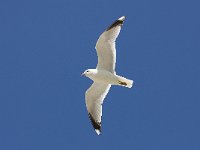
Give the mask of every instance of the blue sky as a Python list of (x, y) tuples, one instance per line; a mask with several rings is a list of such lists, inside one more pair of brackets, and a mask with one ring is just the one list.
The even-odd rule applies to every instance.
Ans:
[[(165, 150), (200, 150), (200, 98), (199, 94), (200, 84), (200, 36), (199, 1), (173, 0), (164, 1), (154, 0), (139, 0), (107, 1), (87, 0), (83, 1), (55, 0), (16, 1), (12, 0), (0, 0), (0, 7), (0, 136), (0, 150), (40, 150), (93, 149), (97, 150), (106, 149)], [(96, 135), (88, 118), (84, 97), (85, 92), (92, 82), (88, 79), (79, 76), (86, 68), (96, 68), (97, 58), (94, 47), (99, 35), (116, 19), (123, 15), (127, 17), (117, 42), (117, 66), (116, 71), (120, 74), (135, 81), (135, 86), (131, 89), (113, 86), (105, 100), (103, 110), (102, 133), (101, 137)]]

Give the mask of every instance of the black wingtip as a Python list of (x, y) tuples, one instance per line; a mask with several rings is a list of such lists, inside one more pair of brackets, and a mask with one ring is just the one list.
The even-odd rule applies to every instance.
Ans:
[(107, 31), (117, 26), (122, 26), (125, 19), (125, 16), (123, 16), (118, 19), (108, 27), (106, 31)]
[(98, 135), (101, 133), (101, 123), (100, 122), (96, 122), (90, 113), (88, 114), (93, 126), (95, 130)]

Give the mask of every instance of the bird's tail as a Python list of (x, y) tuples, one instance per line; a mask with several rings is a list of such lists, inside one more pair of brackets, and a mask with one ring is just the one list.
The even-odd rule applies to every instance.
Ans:
[(133, 84), (133, 80), (127, 79), (123, 77), (119, 76), (117, 77), (119, 77), (118, 84), (122, 86), (124, 86), (130, 88), (131, 88)]

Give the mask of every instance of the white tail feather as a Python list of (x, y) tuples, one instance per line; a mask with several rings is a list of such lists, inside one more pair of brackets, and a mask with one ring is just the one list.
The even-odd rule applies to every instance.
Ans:
[(124, 86), (130, 88), (133, 86), (133, 80), (127, 79), (123, 77), (119, 76), (118, 75), (119, 79), (119, 85)]
[(127, 85), (126, 87), (131, 88), (133, 85), (133, 80), (131, 80), (127, 79), (127, 83), (126, 81)]

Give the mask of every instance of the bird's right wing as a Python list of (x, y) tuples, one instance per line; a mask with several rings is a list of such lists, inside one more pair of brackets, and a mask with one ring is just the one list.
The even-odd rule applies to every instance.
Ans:
[(101, 131), (101, 125), (102, 107), (103, 101), (109, 91), (109, 90), (111, 86), (112, 85), (108, 84), (94, 82), (91, 86), (86, 92), (85, 95), (86, 105), (89, 117), (96, 132), (99, 135)]
[(105, 31), (101, 34), (96, 44), (96, 49), (98, 57), (98, 60), (97, 69), (100, 69), (109, 71), (113, 73), (115, 72), (116, 56), (116, 52), (115, 43), (116, 39), (120, 33), (121, 27), (125, 19), (125, 16), (122, 16), (117, 20)]

